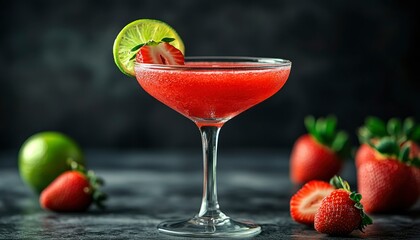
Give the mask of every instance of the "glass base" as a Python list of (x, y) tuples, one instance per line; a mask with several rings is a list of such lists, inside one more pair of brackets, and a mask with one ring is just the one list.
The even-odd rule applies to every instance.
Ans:
[(211, 218), (207, 217), (199, 217), (197, 216), (191, 219), (182, 221), (165, 221), (158, 225), (158, 229), (160, 233), (176, 236), (191, 237), (205, 237), (209, 238), (214, 237), (219, 237), (239, 238), (250, 237), (258, 235), (261, 231), (261, 227), (251, 222), (246, 221), (242, 222), (236, 221), (231, 219), (227, 217), (220, 219)]

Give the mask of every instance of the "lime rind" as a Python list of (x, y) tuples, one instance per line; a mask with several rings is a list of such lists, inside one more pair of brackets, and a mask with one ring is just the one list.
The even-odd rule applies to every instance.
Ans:
[(118, 68), (125, 74), (131, 77), (135, 76), (134, 67), (135, 59), (131, 59), (136, 52), (131, 51), (131, 49), (141, 43), (144, 43), (152, 40), (158, 42), (165, 38), (174, 38), (175, 40), (169, 43), (184, 53), (184, 45), (180, 37), (174, 29), (167, 24), (161, 21), (152, 19), (141, 19), (132, 22), (125, 26), (120, 32), (114, 42), (113, 51), (114, 60)]

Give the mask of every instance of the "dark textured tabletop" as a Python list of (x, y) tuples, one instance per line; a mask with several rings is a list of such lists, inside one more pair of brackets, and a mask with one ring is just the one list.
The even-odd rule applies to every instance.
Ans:
[[(105, 211), (100, 211), (94, 208), (85, 213), (60, 214), (44, 211), (39, 206), (37, 197), (21, 181), (17, 169), (16, 152), (0, 152), (0, 239), (183, 239), (162, 235), (157, 232), (156, 226), (161, 220), (191, 217), (198, 212), (201, 200), (202, 184), (202, 160), (199, 152), (127, 152), (87, 151), (86, 157), (89, 167), (105, 179), (106, 183), (104, 190), (110, 197)], [(257, 151), (253, 152), (232, 151), (219, 154), (218, 171), (218, 180), (219, 202), (223, 211), (232, 218), (253, 220), (262, 226), (262, 233), (253, 239), (333, 239), (310, 228), (293, 222), (289, 215), (289, 198), (297, 189), (290, 182), (288, 176), (288, 152)], [(364, 234), (355, 231), (347, 238), (384, 239), (420, 239), (420, 207), (418, 203), (410, 212), (390, 215), (373, 215), (374, 225), (368, 226)], [(355, 180), (354, 167), (348, 162), (341, 176), (348, 179), (355, 189)]]

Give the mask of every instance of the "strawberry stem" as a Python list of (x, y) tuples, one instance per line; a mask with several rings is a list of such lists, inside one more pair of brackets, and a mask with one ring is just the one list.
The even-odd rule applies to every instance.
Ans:
[(330, 184), (333, 186), (337, 189), (343, 189), (350, 192), (350, 187), (347, 181), (345, 181), (339, 176), (334, 176), (332, 179), (331, 177)]

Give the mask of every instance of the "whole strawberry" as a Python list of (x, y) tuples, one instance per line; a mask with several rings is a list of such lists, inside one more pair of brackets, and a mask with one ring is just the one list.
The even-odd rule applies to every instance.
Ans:
[(291, 180), (295, 183), (302, 184), (312, 180), (323, 180), (327, 181), (339, 172), (342, 167), (344, 158), (348, 155), (348, 138), (346, 132), (336, 132), (336, 119), (333, 117), (321, 118), (316, 120), (311, 116), (305, 118), (305, 124), (309, 134), (306, 134), (298, 138), (293, 147), (290, 159), (290, 173)]
[(415, 166), (410, 166), (418, 163), (419, 159), (410, 159), (410, 147), (406, 145), (401, 146), (394, 137), (383, 137), (376, 145), (372, 145), (379, 154), (375, 154), (375, 158), (360, 165), (357, 171), (358, 190), (364, 197), (362, 202), (367, 212), (393, 212), (408, 209), (415, 204), (419, 194), (419, 189), (416, 182), (416, 178), (414, 170)]
[(86, 172), (83, 167), (74, 162), (72, 164), (72, 168), (77, 169), (65, 172), (59, 176), (46, 188), (42, 192), (40, 196), (40, 204), (43, 209), (59, 212), (79, 212), (87, 210), (91, 203), (95, 202), (99, 207), (103, 207), (102, 203), (105, 199), (106, 195), (98, 190), (99, 186), (102, 185), (102, 180), (98, 178), (90, 171)]
[(331, 235), (346, 235), (357, 229), (363, 231), (364, 227), (373, 223), (372, 219), (364, 213), (363, 206), (360, 202), (362, 196), (355, 192), (350, 192), (350, 188), (347, 182), (342, 180), (340, 177), (335, 177), (329, 182), (337, 188), (322, 200), (320, 207), (315, 215), (314, 224), (315, 230), (321, 233), (325, 233)]

